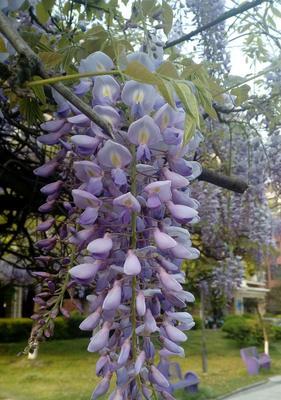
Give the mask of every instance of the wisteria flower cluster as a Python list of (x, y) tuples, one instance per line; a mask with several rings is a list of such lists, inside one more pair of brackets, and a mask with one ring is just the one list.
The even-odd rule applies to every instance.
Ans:
[(213, 270), (209, 286), (213, 293), (217, 298), (224, 298), (228, 303), (232, 300), (236, 289), (241, 286), (244, 273), (244, 264), (241, 257), (232, 255), (224, 260), (219, 262), (218, 266)]
[[(68, 266), (71, 279), (65, 286), (88, 285), (89, 316), (81, 323), (80, 328), (93, 333), (88, 346), (88, 352), (97, 352), (101, 355), (96, 364), (96, 374), (102, 379), (92, 395), (93, 400), (107, 393), (114, 374), (116, 375), (116, 385), (109, 398), (113, 400), (124, 399), (158, 398), (173, 399), (169, 377), (165, 372), (169, 357), (177, 355), (184, 356), (184, 350), (181, 345), (187, 338), (185, 331), (191, 329), (194, 324), (192, 317), (186, 310), (186, 303), (195, 301), (193, 295), (182, 288), (185, 277), (181, 269), (181, 262), (199, 257), (198, 249), (193, 248), (187, 226), (198, 221), (198, 202), (191, 198), (188, 186), (202, 171), (198, 162), (188, 161), (188, 153), (198, 142), (196, 134), (188, 144), (183, 144), (184, 112), (178, 100), (176, 109), (166, 103), (153, 86), (121, 77), (117, 80), (109, 73), (114, 67), (112, 60), (104, 53), (96, 52), (80, 62), (80, 72), (95, 71), (105, 73), (90, 80), (82, 80), (74, 89), (75, 93), (90, 99), (93, 109), (112, 126), (112, 137), (55, 93), (54, 97), (59, 106), (57, 118), (44, 123), (42, 127), (46, 132), (38, 141), (57, 150), (57, 154), (45, 164), (35, 170), (35, 174), (42, 177), (50, 177), (57, 172), (59, 179), (49, 183), (40, 190), (48, 197), (39, 210), (47, 214), (61, 204), (68, 214), (68, 221), (58, 233), (51, 235), (54, 218), (48, 218), (37, 228), (46, 236), (36, 244), (45, 252), (51, 251), (60, 241), (73, 246), (70, 254), (64, 254), (63, 267)], [(141, 52), (128, 55), (128, 62), (136, 60), (151, 70), (155, 69), (153, 62), (146, 54)], [(41, 295), (41, 310), (35, 318), (42, 326), (46, 321), (46, 311), (49, 305)], [(161, 361), (158, 368), (155, 364), (156, 346), (160, 348), (159, 353)], [(71, 192), (72, 201), (62, 201), (67, 192)], [(52, 290), (56, 290), (52, 283), (48, 274), (47, 281)]]
[[(201, 41), (203, 56), (211, 63), (210, 72), (215, 75), (221, 75), (228, 74), (230, 69), (230, 58), (226, 48), (227, 45), (225, 31), (225, 24), (222, 22), (213, 27), (207, 32), (205, 31), (201, 32)], [(204, 26), (217, 18), (225, 11), (225, 0), (216, 0), (211, 2), (203, 0), (199, 1), (193, 0), (187, 0), (186, 4), (190, 7), (194, 14), (194, 20), (198, 27)], [(213, 62), (216, 64), (214, 68)]]

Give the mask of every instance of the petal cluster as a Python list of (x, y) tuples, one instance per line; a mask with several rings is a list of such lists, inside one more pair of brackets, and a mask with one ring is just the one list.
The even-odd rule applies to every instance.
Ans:
[[(194, 327), (192, 317), (185, 311), (188, 303), (194, 301), (193, 295), (183, 289), (184, 275), (181, 271), (182, 261), (197, 258), (200, 254), (192, 245), (188, 228), (198, 221), (198, 202), (191, 198), (189, 187), (201, 171), (200, 165), (193, 161), (188, 147), (183, 142), (184, 114), (181, 104), (174, 108), (167, 104), (157, 93), (157, 88), (152, 85), (130, 80), (124, 82), (108, 74), (115, 66), (109, 56), (101, 52), (96, 52), (80, 62), (79, 71), (102, 73), (92, 79), (83, 80), (73, 90), (79, 95), (92, 93), (91, 105), (95, 111), (111, 125), (115, 137), (110, 139), (101, 128), (75, 109), (67, 107), (67, 115), (59, 114), (56, 119), (42, 124), (43, 135), (38, 139), (45, 145), (60, 149), (57, 155), (35, 170), (35, 174), (44, 178), (57, 176), (40, 190), (48, 198), (39, 208), (44, 213), (49, 213), (57, 207), (64, 210), (65, 220), (58, 227), (53, 216), (41, 222), (37, 229), (43, 236), (37, 245), (43, 252), (52, 252), (59, 243), (67, 249), (67, 257), (63, 256), (62, 267), (66, 264), (69, 281), (67, 288), (73, 297), (73, 288), (87, 287), (89, 314), (81, 324), (80, 329), (93, 332), (88, 348), (88, 352), (99, 352), (100, 357), (96, 365), (96, 371), (101, 380), (91, 398), (96, 399), (110, 391), (113, 374), (116, 386), (109, 399), (148, 398), (152, 386), (164, 398), (169, 398), (171, 387), (170, 377), (155, 365), (156, 347), (160, 344), (160, 365), (166, 365), (170, 356), (185, 355), (181, 344), (188, 338), (184, 332)], [(128, 56), (126, 62), (137, 61), (150, 70), (155, 71), (155, 63), (144, 53), (138, 52)]]

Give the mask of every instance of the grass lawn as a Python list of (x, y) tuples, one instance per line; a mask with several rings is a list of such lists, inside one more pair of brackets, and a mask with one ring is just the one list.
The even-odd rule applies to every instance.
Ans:
[[(16, 354), (25, 347), (23, 343), (9, 344), (0, 344), (0, 400), (88, 400), (97, 380), (95, 376), (95, 366), (96, 356), (86, 352), (88, 339), (77, 339), (64, 341), (50, 341), (41, 345), (38, 360), (30, 361), (25, 357), (17, 357)], [(225, 338), (223, 333), (219, 331), (207, 331), (208, 357), (209, 370), (208, 374), (201, 374), (200, 343), (200, 332), (195, 331), (189, 333), (189, 339), (186, 345), (186, 359), (179, 359), (183, 371), (192, 370), (199, 374), (201, 381), (201, 392), (195, 399), (215, 398), (220, 395), (230, 392), (240, 387), (262, 380), (271, 375), (281, 375), (281, 342), (272, 345), (271, 353), (273, 364), (270, 374), (263, 373), (256, 377), (249, 377), (240, 358), (239, 349), (233, 341)], [(179, 393), (176, 398), (182, 400), (195, 398)]]

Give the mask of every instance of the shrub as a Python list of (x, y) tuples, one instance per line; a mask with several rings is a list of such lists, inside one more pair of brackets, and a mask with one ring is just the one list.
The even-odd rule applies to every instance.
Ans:
[[(26, 318), (0, 318), (0, 342), (15, 342), (24, 341), (28, 339), (32, 328), (33, 320)], [(55, 322), (55, 329), (53, 339), (67, 339), (83, 337), (89, 337), (89, 332), (82, 331), (79, 329), (79, 325), (84, 318), (83, 316), (78, 315), (74, 315), (68, 319), (61, 318), (63, 317), (58, 317)]]
[(196, 330), (201, 329), (202, 323), (202, 321), (200, 317), (198, 316), (193, 316), (194, 322), (195, 322), (195, 326), (191, 329), (194, 330)]
[(226, 319), (223, 325), (222, 330), (226, 333), (228, 338), (234, 339), (240, 346), (244, 346), (259, 345), (263, 340), (263, 333), (258, 321), (255, 319), (243, 316), (237, 316), (233, 315), (226, 318)]
[(273, 336), (275, 340), (281, 340), (281, 326), (272, 326), (271, 328)]
[(0, 321), (0, 342), (15, 342), (27, 339), (29, 337), (32, 326), (33, 321), (27, 318), (18, 318), (14, 319), (10, 318), (1, 318)]

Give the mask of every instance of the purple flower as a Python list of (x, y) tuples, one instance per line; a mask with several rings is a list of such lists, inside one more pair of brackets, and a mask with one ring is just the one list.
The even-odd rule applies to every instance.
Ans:
[(127, 56), (127, 62), (129, 63), (135, 61), (139, 62), (149, 70), (151, 71), (155, 71), (155, 65), (154, 63), (148, 55), (149, 54), (147, 54), (143, 52), (135, 52), (128, 55)]
[(76, 125), (78, 127), (89, 127), (90, 125), (90, 120), (86, 115), (82, 114), (77, 114), (77, 115), (67, 118), (67, 121), (71, 123), (72, 124)]
[(121, 282), (119, 281), (115, 281), (113, 287), (108, 293), (105, 298), (102, 308), (105, 310), (114, 310), (118, 308), (121, 302), (121, 296), (122, 292), (121, 287)]
[(55, 221), (55, 219), (53, 218), (51, 218), (49, 219), (45, 221), (44, 221), (37, 226), (37, 231), (44, 232), (51, 228), (53, 225)]
[(145, 352), (143, 351), (141, 351), (141, 352), (138, 356), (135, 363), (135, 373), (138, 374), (139, 374), (144, 363), (146, 358)]
[(156, 228), (153, 233), (155, 242), (157, 246), (160, 250), (166, 250), (171, 249), (176, 246), (177, 246), (177, 242), (171, 237), (165, 233), (160, 231), (158, 228)]
[(75, 135), (71, 137), (72, 144), (73, 142), (76, 147), (77, 151), (80, 155), (84, 155), (86, 156), (92, 154), (95, 149), (96, 149), (98, 142), (96, 138), (91, 137), (87, 135)]
[(87, 249), (94, 257), (102, 259), (107, 257), (113, 246), (113, 243), (111, 237), (109, 233), (106, 233), (103, 238), (96, 239), (89, 243), (87, 247)]
[(60, 180), (53, 182), (48, 184), (44, 186), (40, 189), (41, 193), (45, 194), (46, 195), (51, 195), (58, 192), (61, 188), (63, 184), (64, 183)]
[(98, 261), (93, 261), (93, 263), (88, 263), (80, 264), (74, 267), (73, 267), (69, 270), (69, 274), (75, 279), (79, 280), (81, 282), (92, 282), (95, 277), (101, 265), (102, 264)]
[(159, 331), (159, 329), (157, 325), (156, 321), (153, 316), (150, 309), (147, 309), (145, 314), (144, 321), (144, 329), (146, 333), (152, 333), (158, 331)]
[[(104, 105), (95, 105), (93, 109), (99, 116), (112, 126), (113, 130), (115, 130), (119, 127), (120, 123), (120, 116), (119, 114), (113, 107)], [(103, 134), (102, 129), (96, 126), (92, 121), (92, 130), (97, 136), (101, 136), (103, 138), (108, 138), (107, 135)]]
[(181, 142), (182, 144), (183, 135), (183, 131), (176, 128), (166, 128), (163, 132), (163, 136), (164, 142), (168, 145), (179, 145)]
[(63, 126), (65, 124), (65, 120), (63, 119), (58, 119), (56, 120), (52, 120), (45, 122), (40, 125), (41, 129), (42, 129), (48, 132), (56, 132), (60, 130)]
[(124, 273), (127, 275), (136, 275), (140, 274), (141, 270), (141, 265), (139, 260), (132, 250), (128, 250), (127, 256), (125, 260), (124, 267)]
[(130, 339), (126, 339), (121, 347), (121, 349), (117, 363), (120, 365), (124, 365), (127, 361), (129, 357), (130, 353), (131, 346), (130, 341)]
[(165, 202), (170, 201), (172, 197), (171, 188), (171, 181), (159, 181), (157, 182), (153, 182), (147, 185), (144, 189), (148, 194), (148, 199), (147, 203), (148, 207), (153, 208), (160, 206), (163, 202)]
[(85, 209), (89, 207), (96, 208), (100, 207), (101, 203), (101, 201), (96, 197), (90, 193), (86, 191), (78, 189), (74, 189), (73, 191), (72, 189), (72, 194), (75, 205), (80, 208)]
[(167, 322), (166, 322), (162, 325), (164, 325), (167, 336), (171, 341), (178, 342), (185, 342), (187, 339), (187, 337), (181, 330)]
[(89, 55), (87, 58), (81, 60), (80, 63), (79, 69), (79, 73), (92, 72), (100, 72), (109, 71), (114, 68), (114, 65), (111, 59), (104, 53), (99, 51)]
[(111, 376), (113, 375), (110, 373), (108, 373), (102, 380), (98, 385), (92, 394), (91, 399), (91, 400), (95, 400), (107, 393), (108, 389), (109, 391)]
[(153, 365), (151, 367), (151, 377), (153, 381), (153, 383), (155, 383), (160, 386), (167, 388), (171, 385), (169, 383), (168, 381), (162, 373)]
[(103, 176), (103, 172), (100, 166), (91, 161), (85, 160), (81, 161), (75, 161), (73, 164), (74, 169), (77, 177), (79, 179), (83, 182), (87, 182), (92, 178), (102, 177)]
[(191, 222), (194, 218), (198, 216), (198, 212), (192, 208), (182, 205), (177, 205), (175, 204), (170, 201), (169, 200), (166, 204), (172, 216), (177, 220), (183, 222)]
[(132, 158), (131, 154), (127, 148), (121, 145), (110, 140), (108, 140), (102, 149), (98, 153), (98, 160), (103, 166), (114, 169), (111, 172), (113, 179), (116, 184), (120, 186), (126, 184), (127, 180), (126, 175), (122, 168), (126, 167), (131, 162)]
[(183, 348), (179, 346), (169, 339), (162, 337), (161, 339), (165, 348), (171, 352), (177, 354), (183, 354), (184, 352)]
[(99, 307), (96, 311), (92, 313), (84, 320), (83, 320), (79, 326), (80, 329), (86, 331), (91, 331), (97, 327), (100, 321), (101, 315), (101, 307)]
[(42, 177), (48, 177), (52, 175), (55, 171), (59, 164), (56, 160), (50, 160), (50, 161), (37, 168), (33, 171), (35, 175)]
[(171, 185), (173, 189), (178, 189), (187, 187), (189, 185), (189, 181), (184, 177), (181, 175), (171, 171), (167, 168), (164, 168), (163, 171), (164, 176), (167, 180), (171, 181)]
[(137, 212), (139, 213), (141, 209), (140, 203), (138, 201), (130, 192), (127, 193), (118, 197), (113, 200), (113, 204), (117, 206), (123, 207), (129, 210), (131, 211), (129, 212)]
[(84, 79), (81, 79), (79, 84), (75, 85), (74, 88), (74, 93), (79, 96), (82, 96), (89, 91), (92, 85), (92, 80), (88, 78)]
[(153, 108), (155, 100), (156, 94), (155, 89), (151, 85), (135, 82), (137, 81), (129, 81), (125, 83), (121, 96), (122, 100), (125, 104), (131, 108), (131, 113), (134, 118), (138, 118), (143, 116), (151, 112)]
[(167, 273), (162, 267), (158, 267), (159, 277), (159, 279), (164, 288), (169, 291), (169, 290), (174, 291), (181, 291), (182, 289), (181, 285), (177, 281), (172, 275)]
[(145, 297), (142, 291), (139, 291), (136, 298), (136, 309), (139, 316), (142, 317), (145, 315), (146, 311), (146, 306)]
[(181, 259), (196, 259), (200, 256), (200, 252), (196, 249), (192, 247), (187, 247), (186, 245), (178, 244), (176, 244), (178, 245), (171, 249), (171, 251), (174, 256), (175, 257)]
[(107, 321), (105, 321), (101, 329), (92, 337), (88, 346), (88, 351), (91, 352), (96, 352), (105, 348), (108, 344), (110, 327), (111, 327), (111, 323)]
[[(197, 132), (188, 144), (182, 145), (185, 115), (184, 109), (172, 108), (152, 85), (127, 80), (126, 74), (113, 78), (109, 72), (114, 66), (112, 61), (105, 53), (97, 52), (82, 60), (79, 68), (80, 72), (102, 72), (100, 76), (81, 80), (80, 84), (70, 89), (83, 98), (98, 115), (112, 127), (114, 140), (109, 139), (108, 134), (55, 91), (53, 95), (60, 109), (53, 119), (41, 125), (46, 133), (38, 140), (51, 147), (46, 154), (46, 163), (35, 171), (36, 175), (48, 178), (56, 173), (58, 178), (49, 179), (41, 191), (47, 198), (40, 208), (43, 213), (50, 212), (56, 208), (64, 211), (64, 219), (55, 223), (55, 218), (48, 218), (37, 226), (38, 232), (44, 232), (44, 238), (36, 244), (45, 254), (39, 258), (44, 267), (53, 265), (50, 273), (39, 272), (44, 286), (44, 296), (38, 295), (35, 300), (40, 304), (34, 321), (45, 336), (50, 336), (51, 330), (46, 321), (55, 318), (59, 311), (66, 315), (64, 307), (57, 307), (54, 298), (61, 296), (67, 282), (67, 289), (78, 305), (75, 296), (87, 290), (89, 316), (79, 325), (82, 330), (94, 331), (88, 347), (89, 352), (101, 352), (96, 365), (96, 373), (102, 379), (92, 395), (93, 400), (105, 395), (111, 400), (151, 398), (151, 385), (161, 398), (170, 399), (169, 366), (168, 357), (185, 355), (179, 344), (187, 339), (185, 332), (195, 324), (189, 314), (177, 310), (185, 310), (187, 303), (194, 301), (194, 296), (182, 288), (186, 276), (181, 269), (182, 260), (196, 259), (200, 252), (192, 246), (192, 237), (184, 226), (198, 221), (198, 201), (191, 197), (189, 182), (201, 173), (201, 165), (191, 160), (201, 137)], [(128, 62), (136, 60), (151, 71), (155, 70), (155, 62), (147, 54), (139, 52), (128, 56)], [(153, 346), (154, 336), (162, 345), (160, 351)], [(109, 394), (111, 378), (117, 386)], [(159, 354), (161, 359), (158, 368), (153, 365)], [(221, 269), (217, 269), (213, 282), (218, 280)], [(78, 265), (71, 265), (72, 252)], [(140, 373), (141, 386), (136, 382)], [(52, 159), (47, 155), (57, 153)], [(175, 97), (176, 106), (181, 102)], [(67, 199), (70, 192), (73, 200)]]
[(112, 105), (116, 103), (120, 96), (120, 87), (118, 83), (112, 76), (106, 75), (104, 76), (98, 76), (95, 78), (93, 90), (93, 99), (95, 103), (95, 104), (106, 105)]
[(151, 156), (149, 146), (154, 144), (162, 140), (159, 128), (158, 127), (150, 116), (146, 115), (131, 124), (128, 131), (128, 138), (131, 143), (138, 145), (137, 154), (137, 159), (139, 160), (143, 159), (146, 160), (150, 160)]
[(90, 207), (86, 207), (84, 211), (80, 216), (79, 219), (79, 223), (82, 225), (90, 225), (94, 224), (98, 217), (98, 209), (96, 208)]
[(159, 127), (161, 132), (164, 133), (165, 130), (169, 127), (173, 126), (176, 117), (176, 113), (174, 109), (168, 104), (164, 104), (155, 114), (153, 118), (155, 122)]
[(35, 243), (36, 247), (38, 247), (40, 249), (49, 250), (49, 251), (53, 249), (55, 247), (57, 240), (57, 238), (56, 237), (53, 237), (49, 238), (40, 240)]

